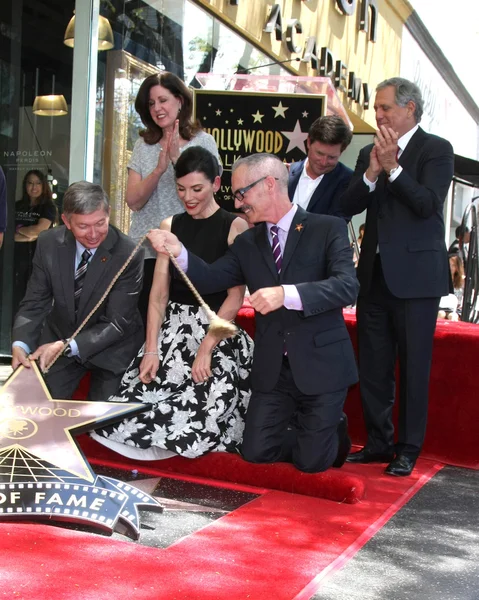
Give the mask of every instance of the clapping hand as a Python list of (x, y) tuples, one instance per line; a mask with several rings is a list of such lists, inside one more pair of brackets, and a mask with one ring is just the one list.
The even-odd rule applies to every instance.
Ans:
[(179, 125), (179, 121), (180, 120), (176, 119), (173, 130), (170, 134), (169, 153), (169, 157), (174, 166), (175, 165), (180, 155), (180, 144)]
[(398, 166), (397, 160), (398, 142), (399, 137), (397, 132), (390, 128), (382, 125), (377, 132), (374, 142), (378, 161), (384, 171), (388, 172), (392, 169)]
[(161, 175), (167, 170), (170, 160), (170, 149), (172, 136), (172, 132), (166, 132), (163, 136), (161, 140), (161, 148), (158, 161), (157, 169)]

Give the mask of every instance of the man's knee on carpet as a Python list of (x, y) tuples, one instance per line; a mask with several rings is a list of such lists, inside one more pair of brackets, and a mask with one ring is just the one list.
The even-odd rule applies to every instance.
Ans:
[(247, 441), (244, 440), (241, 448), (241, 454), (244, 459), (245, 460), (252, 463), (265, 463), (286, 462), (282, 455), (282, 448), (276, 444), (274, 445), (268, 445), (252, 442), (251, 440)]

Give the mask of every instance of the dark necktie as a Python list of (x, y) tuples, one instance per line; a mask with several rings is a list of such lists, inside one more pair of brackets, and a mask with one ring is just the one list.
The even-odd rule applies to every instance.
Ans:
[(83, 286), (84, 281), (90, 258), (92, 254), (89, 250), (85, 249), (80, 262), (75, 273), (74, 299), (75, 305), (75, 312), (79, 311), (78, 310), (80, 297)]
[(272, 247), (273, 255), (277, 270), (279, 275), (281, 271), (282, 263), (282, 257), (281, 250), (278, 233), (278, 225), (273, 225), (270, 229), (271, 234), (272, 238)]

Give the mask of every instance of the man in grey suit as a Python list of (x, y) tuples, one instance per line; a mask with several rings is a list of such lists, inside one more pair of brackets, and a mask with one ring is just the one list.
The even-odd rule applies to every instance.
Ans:
[(250, 223), (259, 225), (239, 235), (225, 255), (210, 266), (186, 250), (172, 233), (160, 230), (149, 233), (149, 238), (157, 251), (165, 253), (165, 244), (173, 252), (201, 292), (210, 293), (246, 283), (251, 294), (250, 301), (256, 312), (255, 348), (252, 371), (252, 394), (247, 414), (242, 450), (245, 460), (258, 463), (288, 461), (304, 472), (321, 472), (332, 466), (342, 466), (350, 446), (346, 420), (342, 410), (348, 387), (358, 380), (353, 348), (342, 316), (342, 307), (355, 302), (358, 287), (345, 221), (336, 217), (312, 214), (291, 203), (288, 197), (288, 172), (281, 160), (270, 154), (257, 154), (238, 160), (233, 167), (232, 178), (236, 207), (241, 209)]
[[(40, 368), (44, 370), (96, 304), (135, 247), (131, 239), (109, 224), (110, 209), (107, 195), (99, 185), (83, 181), (72, 184), (65, 193), (62, 218), (65, 226), (51, 229), (39, 235), (33, 263), (33, 270), (24, 299), (21, 303), (13, 327), (12, 368), (16, 368), (21, 364), (28, 368), (31, 360), (38, 360)], [(117, 390), (122, 376), (143, 341), (143, 328), (137, 305), (142, 279), (143, 253), (140, 249), (116, 282), (106, 299), (90, 318), (81, 332), (73, 339), (45, 377), (46, 382), (54, 398), (70, 398), (85, 373), (91, 372), (90, 400), (105, 400)]]

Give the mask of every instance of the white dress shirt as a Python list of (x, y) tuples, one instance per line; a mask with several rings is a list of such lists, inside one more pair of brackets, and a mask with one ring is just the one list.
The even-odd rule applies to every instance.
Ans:
[(293, 204), (301, 206), (306, 211), (311, 198), (324, 176), (324, 174), (313, 179), (308, 174), (306, 168), (308, 164), (308, 159), (306, 159), (293, 197)]

